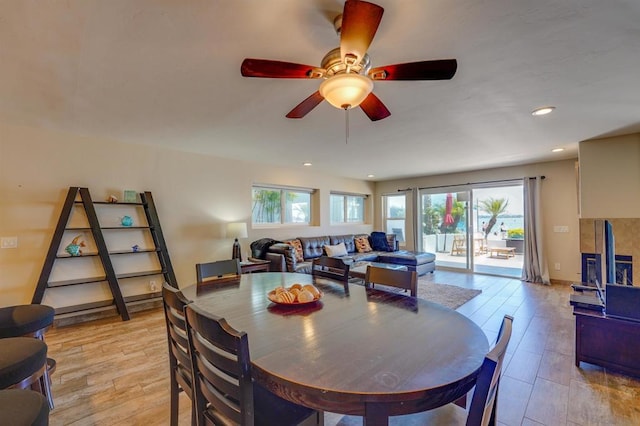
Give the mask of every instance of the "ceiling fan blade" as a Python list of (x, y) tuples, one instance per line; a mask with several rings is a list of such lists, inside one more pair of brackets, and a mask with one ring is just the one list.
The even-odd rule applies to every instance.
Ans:
[(324, 98), (318, 90), (311, 95), (299, 104), (286, 115), (287, 118), (293, 118), (297, 119), (302, 118), (305, 116), (324, 100)]
[(382, 102), (379, 98), (372, 93), (371, 92), (360, 105), (360, 106), (365, 113), (370, 119), (372, 121), (377, 121), (388, 117), (392, 114), (390, 112)]
[(344, 63), (346, 55), (350, 54), (356, 56), (355, 66), (359, 63), (365, 54), (374, 37), (383, 15), (384, 9), (377, 5), (365, 1), (347, 0), (345, 4), (342, 18), (341, 37), (340, 45), (341, 53), (341, 57)]
[(371, 69), (368, 74), (372, 80), (445, 80), (451, 79), (455, 74), (457, 69), (457, 62), (454, 58), (444, 60), (435, 60), (389, 65)]
[(277, 78), (319, 78), (321, 74), (313, 71), (318, 68), (307, 65), (279, 61), (260, 59), (247, 58), (242, 62), (241, 69), (241, 74), (246, 77)]

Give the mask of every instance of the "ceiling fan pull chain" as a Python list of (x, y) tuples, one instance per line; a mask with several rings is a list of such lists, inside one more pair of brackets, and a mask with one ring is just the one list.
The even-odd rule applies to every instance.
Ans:
[(345, 108), (345, 144), (348, 144), (349, 134), (349, 109), (347, 108)]

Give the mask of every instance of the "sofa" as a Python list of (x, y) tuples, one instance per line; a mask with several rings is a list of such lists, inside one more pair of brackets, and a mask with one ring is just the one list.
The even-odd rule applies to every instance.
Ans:
[[(265, 239), (256, 241), (251, 244), (253, 257), (271, 261), (271, 271), (283, 271), (288, 272), (311, 273), (313, 259), (326, 255), (343, 259), (345, 263), (362, 262), (366, 261), (401, 265), (406, 266), (408, 270), (416, 271), (419, 276), (435, 270), (435, 254), (431, 253), (399, 250), (395, 234), (374, 233), (370, 234), (352, 234), (310, 237), (299, 237), (280, 242), (275, 240)], [(380, 242), (380, 234), (384, 235), (385, 244)], [(369, 244), (370, 251), (366, 250), (365, 239)], [(337, 248), (340, 254), (335, 254)]]

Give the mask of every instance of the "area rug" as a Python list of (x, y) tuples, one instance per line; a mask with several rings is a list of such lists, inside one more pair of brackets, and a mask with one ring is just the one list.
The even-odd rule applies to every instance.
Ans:
[[(437, 303), (452, 309), (456, 309), (482, 292), (481, 290), (473, 289), (468, 289), (452, 285), (429, 282), (422, 278), (418, 278), (418, 297), (429, 301)], [(383, 287), (386, 291), (405, 292), (404, 290), (392, 287), (376, 285), (376, 288)]]
[(452, 309), (455, 309), (461, 306), (482, 292), (481, 290), (475, 289), (468, 289), (452, 285), (427, 282), (419, 278), (418, 285), (418, 297), (430, 301), (443, 305)]

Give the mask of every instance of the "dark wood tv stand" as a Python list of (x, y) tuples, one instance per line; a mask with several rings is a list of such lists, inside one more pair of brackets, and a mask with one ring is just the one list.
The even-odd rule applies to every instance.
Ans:
[(574, 313), (576, 320), (576, 345), (575, 363), (578, 368), (582, 361), (619, 371), (634, 376), (640, 377), (640, 322), (609, 318), (603, 313), (575, 308)]

